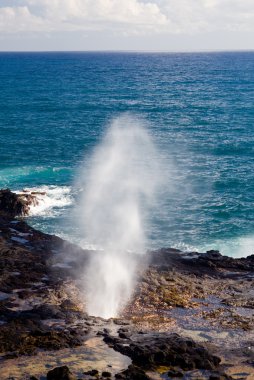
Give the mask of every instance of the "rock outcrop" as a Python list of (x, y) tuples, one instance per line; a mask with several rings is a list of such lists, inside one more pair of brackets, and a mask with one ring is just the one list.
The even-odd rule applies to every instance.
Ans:
[[(81, 378), (85, 380), (89, 379), (150, 380), (150, 370), (157, 373), (158, 367), (164, 368), (163, 376), (170, 379), (193, 374), (194, 378), (209, 380), (223, 380), (230, 379), (230, 373), (252, 373), (254, 355), (253, 336), (254, 321), (253, 316), (254, 256), (238, 259), (223, 256), (217, 250), (204, 253), (192, 252), (188, 253), (169, 248), (151, 252), (146, 257), (146, 261), (140, 256), (140, 271), (133, 296), (120, 318), (107, 321), (87, 315), (85, 311), (85, 294), (81, 294), (84, 270), (92, 252), (86, 251), (55, 236), (45, 234), (32, 228), (23, 220), (13, 218), (27, 214), (34, 198), (30, 199), (30, 194), (20, 196), (3, 189), (0, 193), (0, 368), (0, 379), (9, 379), (5, 374), (13, 357), (14, 365), (20, 356), (21, 361), (29, 355), (40, 355), (41, 351), (54, 355), (56, 359), (49, 367), (48, 380), (72, 380), (80, 378), (72, 367), (59, 367), (58, 352), (63, 349), (75, 350), (78, 346), (82, 348), (89, 336), (98, 339), (104, 348), (128, 360), (124, 367), (114, 369), (107, 365), (103, 368), (89, 367), (83, 370)], [(45, 370), (31, 373), (31, 379), (47, 375)], [(223, 358), (221, 365), (219, 357)]]
[(30, 207), (38, 205), (38, 201), (36, 195), (37, 194), (28, 193), (24, 192), (19, 194), (12, 192), (8, 189), (0, 190), (0, 215), (2, 215), (13, 218), (19, 216), (25, 216), (29, 215)]

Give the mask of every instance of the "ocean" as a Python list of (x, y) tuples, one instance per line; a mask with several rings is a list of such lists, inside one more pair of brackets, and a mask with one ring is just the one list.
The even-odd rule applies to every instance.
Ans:
[(175, 247), (184, 250), (200, 250), (218, 249), (223, 253), (234, 257), (254, 254), (254, 214), (253, 205), (254, 169), (254, 52), (200, 53), (87, 53), (0, 53), (0, 188), (9, 188), (16, 191), (27, 189), (47, 192), (40, 204), (27, 219), (32, 226), (91, 248), (92, 242), (83, 240), (73, 221), (73, 213), (80, 191), (77, 185), (81, 168), (85, 174), (92, 153), (103, 137), (110, 123), (121, 115), (130, 115), (145, 122), (158, 150), (159, 160), (164, 163), (162, 175), (167, 181), (147, 222), (147, 248)]

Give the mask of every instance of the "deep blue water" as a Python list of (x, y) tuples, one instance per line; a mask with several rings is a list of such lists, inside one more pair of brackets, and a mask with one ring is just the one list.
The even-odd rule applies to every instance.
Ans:
[[(29, 219), (30, 223), (41, 229), (72, 239), (75, 235), (70, 218), (74, 179), (80, 166), (85, 166), (93, 149), (100, 141), (110, 121), (123, 113), (128, 112), (147, 121), (150, 132), (159, 148), (160, 159), (164, 162), (164, 173), (171, 190), (165, 191), (158, 201), (156, 209), (150, 217), (151, 221), (148, 231), (150, 247), (174, 246), (192, 249), (202, 249), (217, 248), (230, 255), (246, 255), (254, 252), (254, 215), (253, 204), (254, 170), (254, 52), (236, 53), (141, 54), (133, 53), (0, 53), (0, 186), (18, 190), (26, 187), (44, 189), (47, 185), (52, 193), (52, 207)], [(54, 197), (57, 197), (58, 207), (53, 207)]]

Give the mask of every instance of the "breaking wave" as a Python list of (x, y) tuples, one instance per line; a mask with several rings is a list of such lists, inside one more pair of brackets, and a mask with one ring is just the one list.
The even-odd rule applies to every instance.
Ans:
[(52, 217), (59, 214), (63, 209), (73, 204), (74, 200), (72, 192), (72, 188), (69, 186), (55, 186), (53, 185), (49, 186), (43, 185), (45, 186), (26, 188), (21, 191), (15, 191), (20, 194), (24, 192), (28, 194), (34, 194), (38, 202), (36, 205), (30, 205), (30, 211), (29, 216), (45, 216)]

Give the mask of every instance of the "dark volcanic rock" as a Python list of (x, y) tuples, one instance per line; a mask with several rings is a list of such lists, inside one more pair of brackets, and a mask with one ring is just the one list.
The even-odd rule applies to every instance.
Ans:
[(115, 375), (115, 379), (124, 380), (150, 380), (150, 377), (147, 376), (143, 369), (140, 368), (134, 365), (130, 365), (127, 370)]
[(0, 326), (0, 352), (10, 352), (16, 355), (25, 354), (34, 354), (38, 348), (45, 349), (58, 349), (77, 346), (82, 342), (80, 334), (70, 331), (55, 331), (44, 327), (38, 322), (28, 319), (26, 320), (17, 320), (5, 325)]
[(38, 306), (33, 309), (40, 317), (43, 321), (43, 319), (48, 319), (52, 318), (55, 319), (60, 318), (60, 319), (65, 317), (65, 314), (58, 309), (60, 309), (58, 305), (43, 304)]
[(254, 271), (254, 255), (251, 255), (245, 258), (235, 258), (222, 255), (219, 251), (216, 251), (212, 250), (205, 253), (200, 254), (196, 262), (198, 265), (210, 267), (216, 269), (221, 269), (219, 268), (227, 269), (231, 269), (243, 271)]
[(76, 378), (71, 372), (67, 366), (63, 366), (61, 367), (57, 367), (47, 373), (47, 380), (76, 380)]
[(233, 378), (232, 377), (227, 375), (228, 374), (218, 372), (214, 372), (210, 375), (209, 380), (233, 380)]
[(211, 250), (204, 253), (192, 252), (182, 254), (182, 252), (178, 250), (170, 248), (165, 248), (155, 251), (148, 252), (150, 266), (153, 266), (162, 270), (168, 270), (168, 268), (174, 268), (177, 272), (184, 271), (187, 273), (218, 275), (218, 269), (246, 271), (254, 271), (254, 255), (251, 251), (249, 256), (242, 258), (235, 258), (222, 255), (219, 251)]
[(169, 377), (174, 378), (181, 378), (183, 377), (183, 373), (179, 371), (174, 370), (170, 370), (167, 374)]
[(98, 375), (99, 373), (99, 371), (95, 369), (92, 370), (90, 370), (83, 373), (86, 375), (93, 376), (93, 377)]
[(8, 189), (3, 189), (5, 190), (0, 190), (0, 214), (11, 217), (22, 216), (28, 215), (29, 214), (29, 210), (31, 205), (37, 205), (38, 201), (35, 194), (31, 194), (27, 193), (17, 194), (12, 192)]
[[(82, 344), (85, 335), (90, 328), (86, 324), (87, 316), (79, 305), (78, 290), (70, 279), (66, 282), (67, 273), (52, 266), (52, 259), (60, 247), (64, 244), (70, 248), (67, 242), (63, 242), (60, 238), (42, 233), (28, 226), (26, 222), (13, 219), (10, 214), (14, 215), (22, 210), (21, 205), (17, 206), (18, 202), (16, 195), (7, 191), (0, 191), (1, 196), (12, 199), (14, 203), (6, 202), (6, 207), (1, 207), (8, 211), (9, 215), (0, 212), (0, 339), (0, 353), (5, 357), (26, 354), (35, 354), (39, 349), (50, 350), (55, 350), (68, 347), (73, 347)], [(74, 324), (78, 319), (84, 322), (80, 324)], [(13, 205), (15, 212), (10, 210)]]
[(111, 373), (107, 371), (103, 371), (102, 373), (102, 377), (105, 378), (111, 378)]
[(120, 338), (108, 337), (104, 338), (104, 341), (113, 347), (114, 349), (131, 358), (134, 364), (144, 369), (151, 369), (161, 365), (172, 366), (177, 366), (185, 370), (200, 369), (205, 369), (212, 370), (216, 369), (220, 362), (219, 358), (210, 354), (205, 348), (197, 344), (191, 339), (180, 337), (178, 334), (156, 333), (146, 334), (141, 336), (140, 334), (134, 335), (128, 340), (128, 344), (126, 344), (126, 340), (121, 340)]

